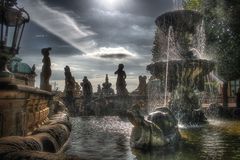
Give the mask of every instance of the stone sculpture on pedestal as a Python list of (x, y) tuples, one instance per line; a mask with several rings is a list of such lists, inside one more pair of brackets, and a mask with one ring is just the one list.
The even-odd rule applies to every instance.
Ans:
[(128, 95), (128, 91), (126, 87), (127, 85), (125, 80), (126, 78), (126, 74), (124, 70), (123, 71), (124, 66), (123, 64), (119, 64), (118, 69), (118, 70), (114, 73), (118, 75), (116, 85), (117, 95), (122, 96), (126, 96)]
[(91, 100), (93, 92), (92, 89), (93, 91), (91, 83), (87, 78), (85, 75), (82, 81), (81, 85), (83, 89), (83, 95), (85, 99), (90, 100)]
[(114, 91), (111, 87), (112, 85), (109, 81), (108, 74), (106, 74), (105, 82), (102, 84), (102, 92), (104, 96), (114, 95)]
[(146, 81), (147, 77), (145, 76), (139, 76), (139, 84), (136, 90), (133, 91), (133, 94), (141, 95), (142, 96), (146, 96), (147, 94), (147, 85)]
[(93, 91), (91, 83), (87, 78), (85, 75), (81, 83), (79, 84), (82, 86), (83, 92), (83, 100), (81, 108), (83, 109), (81, 109), (84, 115), (92, 114), (91, 113), (92, 111), (91, 106), (91, 102), (93, 94)]
[(64, 91), (65, 95), (64, 101), (71, 115), (77, 115), (78, 111), (78, 110), (75, 106), (75, 100), (74, 96), (75, 94), (75, 90), (76, 86), (75, 88), (76, 83), (74, 78), (71, 73), (70, 68), (71, 67), (67, 66), (63, 69), (65, 70), (64, 74), (65, 72), (65, 87)]
[(42, 62), (43, 62), (42, 71), (40, 75), (41, 76), (40, 85), (40, 89), (48, 91), (52, 92), (51, 91), (51, 85), (49, 84), (49, 80), (51, 76), (51, 61), (49, 55), (50, 53), (48, 52), (52, 49), (50, 48), (43, 48), (42, 51), (42, 55), (44, 56)]

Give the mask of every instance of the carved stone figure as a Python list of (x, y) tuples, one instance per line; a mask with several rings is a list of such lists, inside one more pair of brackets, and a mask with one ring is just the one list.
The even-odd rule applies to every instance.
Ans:
[(93, 91), (91, 83), (87, 78), (85, 75), (84, 77), (81, 84), (83, 90), (83, 94), (84, 98), (89, 100), (90, 99), (92, 98)]
[(64, 74), (65, 72), (65, 84), (64, 95), (65, 99), (64, 97), (64, 102), (68, 109), (70, 113), (70, 114), (74, 116), (78, 114), (78, 109), (75, 105), (75, 100), (76, 92), (79, 92), (75, 89), (79, 87), (75, 85), (77, 84), (76, 83), (74, 78), (71, 73), (70, 68), (71, 67), (67, 66), (63, 69), (65, 70)]
[(106, 74), (105, 82), (102, 84), (102, 91), (103, 95), (107, 96), (110, 95), (114, 95), (114, 91), (111, 87), (112, 85), (109, 81), (108, 74)]
[(49, 55), (50, 53), (48, 52), (52, 49), (50, 48), (44, 48), (41, 50), (43, 57), (42, 63), (43, 61), (42, 71), (40, 75), (41, 79), (40, 85), (40, 89), (48, 91), (51, 91), (51, 85), (49, 84), (49, 80), (51, 76), (51, 61)]
[(143, 149), (147, 150), (153, 147), (160, 147), (171, 144), (176, 144), (180, 139), (180, 134), (178, 130), (177, 123), (177, 121), (171, 112), (168, 108), (157, 108), (155, 112), (151, 113), (148, 117), (148, 120), (145, 120), (143, 115), (141, 115), (140, 110), (139, 112), (140, 104), (137, 104), (132, 107), (132, 109), (128, 111), (128, 118), (129, 120), (134, 126), (131, 133), (130, 142), (131, 147), (136, 148)]
[(98, 84), (97, 91), (97, 95), (102, 95), (102, 89), (100, 84)]
[(93, 91), (91, 83), (87, 78), (85, 75), (81, 83), (79, 84), (82, 86), (83, 94), (83, 100), (81, 106), (81, 111), (83, 115), (87, 115), (92, 114), (92, 110), (91, 106)]
[(64, 74), (65, 72), (65, 87), (64, 92), (65, 90), (65, 96), (69, 96), (73, 97), (74, 93), (75, 86), (75, 82), (74, 78), (71, 73), (70, 68), (71, 67), (67, 66), (63, 69), (65, 70)]
[(123, 64), (119, 64), (118, 69), (118, 70), (114, 73), (118, 75), (116, 85), (117, 95), (122, 96), (126, 96), (128, 95), (128, 91), (126, 87), (127, 85), (125, 80), (126, 78), (126, 74), (124, 70), (123, 71), (124, 66)]
[(133, 94), (141, 95), (142, 96), (146, 96), (147, 92), (147, 85), (146, 81), (147, 77), (145, 76), (139, 76), (139, 84), (136, 90), (133, 91)]
[(32, 74), (36, 74), (35, 69), (36, 71), (36, 68), (35, 64), (33, 64), (32, 69)]

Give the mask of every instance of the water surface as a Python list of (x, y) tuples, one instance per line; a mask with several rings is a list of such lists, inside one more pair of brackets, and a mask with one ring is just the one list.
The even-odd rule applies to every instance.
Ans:
[(71, 137), (71, 146), (66, 152), (66, 154), (75, 155), (92, 160), (96, 159), (101, 160), (240, 160), (240, 122), (236, 121), (225, 121), (209, 120), (209, 125), (187, 127), (181, 126), (180, 131), (183, 138), (183, 141), (179, 143), (179, 146), (174, 147), (170, 147), (166, 149), (160, 148), (148, 152), (144, 152), (137, 150), (132, 150), (129, 145), (129, 141), (132, 125), (126, 118), (112, 117), (78, 117), (76, 118), (71, 118), (73, 129)]

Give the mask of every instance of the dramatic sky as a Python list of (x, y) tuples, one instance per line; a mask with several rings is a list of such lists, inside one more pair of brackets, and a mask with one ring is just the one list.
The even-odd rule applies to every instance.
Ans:
[[(154, 37), (155, 26), (154, 21), (157, 16), (167, 11), (173, 10), (174, 6), (174, 0), (20, 0), (19, 6), (24, 7), (29, 13), (31, 17), (31, 21), (26, 26), (21, 46), (19, 57), (23, 58), (23, 61), (31, 65), (36, 63), (38, 76), (40, 72), (42, 64), (41, 48), (48, 47), (52, 47), (51, 55), (52, 67), (52, 73), (51, 82), (57, 82), (60, 89), (64, 89), (64, 66), (69, 65), (73, 75), (78, 82), (82, 81), (83, 76), (87, 76), (93, 84), (95, 91), (97, 84), (104, 82), (105, 74), (109, 74), (110, 81), (115, 89), (116, 76), (114, 73), (119, 63), (124, 63), (127, 76), (127, 86), (130, 91), (137, 87), (139, 75), (149, 75), (146, 70), (146, 65), (151, 64), (151, 50)], [(39, 75), (36, 79), (38, 86), (39, 82)]]

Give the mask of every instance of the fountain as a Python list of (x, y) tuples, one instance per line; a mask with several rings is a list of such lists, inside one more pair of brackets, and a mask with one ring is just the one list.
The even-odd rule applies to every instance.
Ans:
[[(202, 16), (198, 12), (187, 10), (176, 10), (178, 11), (168, 12), (158, 17), (155, 22), (158, 27), (156, 32), (153, 50), (153, 63), (147, 66), (147, 70), (152, 74), (152, 79), (157, 79), (161, 82), (164, 82), (165, 89), (164, 106), (168, 106), (170, 110), (174, 113), (176, 117), (181, 123), (190, 125), (193, 124), (201, 124), (207, 122), (204, 114), (200, 109), (201, 105), (197, 93), (198, 93), (204, 90), (204, 77), (212, 71), (214, 67), (214, 62), (206, 59), (202, 58), (203, 50), (202, 40), (199, 40), (199, 36), (203, 30)], [(156, 108), (160, 106), (152, 106)]]

